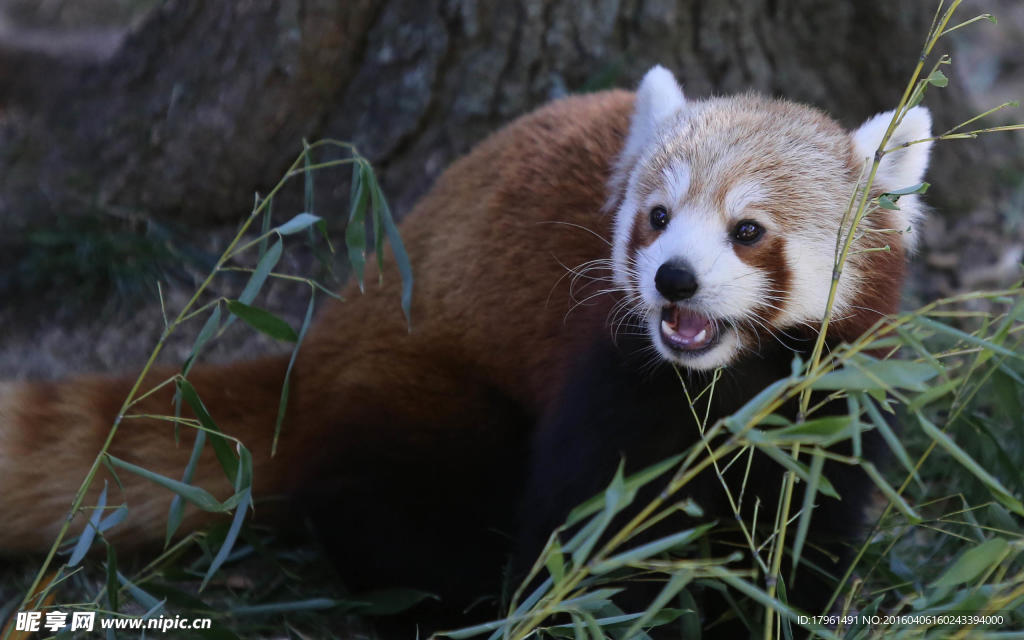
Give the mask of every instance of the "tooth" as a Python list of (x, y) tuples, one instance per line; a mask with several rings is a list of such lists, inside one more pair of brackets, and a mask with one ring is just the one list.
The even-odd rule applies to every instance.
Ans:
[(664, 334), (670, 335), (674, 333), (674, 332), (670, 324), (667, 321), (663, 320), (661, 322), (661, 329)]
[(700, 333), (696, 335), (693, 339), (693, 342), (701, 342), (705, 340), (707, 332), (706, 329), (702, 329)]

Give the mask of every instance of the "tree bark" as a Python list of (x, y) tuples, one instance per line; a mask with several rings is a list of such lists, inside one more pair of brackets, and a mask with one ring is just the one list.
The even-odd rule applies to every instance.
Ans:
[[(328, 136), (351, 140), (382, 170), (384, 186), (400, 216), (450, 161), (506, 121), (546, 101), (572, 92), (633, 84), (656, 62), (674, 69), (690, 96), (755, 90), (821, 106), (849, 126), (895, 104), (915, 63), (934, 9), (931, 3), (895, 3), (884, 0), (838, 3), (819, 0), (584, 0), (488, 0), (300, 0), (229, 2), (175, 0), (150, 13), (112, 54), (101, 58), (23, 52), (0, 43), (0, 228), (93, 208), (204, 225), (236, 219), (251, 205), (253, 192), (269, 189), (299, 149), (301, 140)], [(995, 166), (1016, 155), (1006, 137), (937, 152), (932, 177), (938, 184), (930, 198), (953, 216), (995, 188)], [(961, 91), (932, 89), (928, 101), (940, 131), (973, 115)]]

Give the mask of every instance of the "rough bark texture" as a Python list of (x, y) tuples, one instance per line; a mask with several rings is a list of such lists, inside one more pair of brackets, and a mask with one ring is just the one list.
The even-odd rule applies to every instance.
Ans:
[[(221, 3), (179, 0), (152, 11), (110, 54), (94, 56), (0, 48), (0, 223), (2, 227), (92, 207), (206, 224), (236, 219), (250, 204), (253, 192), (273, 185), (303, 139), (330, 136), (353, 140), (384, 172), (384, 184), (400, 215), (452, 159), (501, 124), (539, 104), (572, 91), (634, 84), (648, 67), (658, 62), (675, 70), (692, 96), (753, 89), (820, 105), (850, 126), (897, 101), (934, 11), (931, 3), (895, 3), (885, 0), (839, 3), (816, 0), (585, 0), (529, 0), (474, 2), (467, 0), (294, 0)], [(992, 183), (992, 156), (1005, 157), (1006, 139), (936, 155), (937, 200), (953, 215), (968, 195), (956, 189), (969, 179), (972, 199)], [(961, 95), (949, 89), (930, 98), (939, 129), (971, 115)]]
[(170, 2), (150, 14), (108, 59), (80, 64), (66, 57), (49, 58), (53, 68), (49, 82), (29, 84), (23, 76), (6, 95), (9, 111), (0, 159), (3, 220), (80, 209), (94, 204), (201, 222), (235, 218), (257, 186), (272, 182), (303, 136), (313, 135), (356, 69), (363, 50), (363, 35), (373, 17), (369, 0), (346, 2), (256, 2), (236, 3)]

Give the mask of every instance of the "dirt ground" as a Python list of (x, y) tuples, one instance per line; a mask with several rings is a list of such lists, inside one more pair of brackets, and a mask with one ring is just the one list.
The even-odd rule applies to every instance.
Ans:
[[(58, 301), (40, 294), (17, 299), (0, 299), (0, 379), (54, 378), (81, 371), (120, 371), (134, 368), (145, 360), (162, 328), (160, 305), (155, 295), (120, 307), (99, 299), (72, 313), (60, 312)], [(907, 293), (908, 306), (960, 291), (1005, 285), (1019, 278), (1019, 266), (1024, 258), (1024, 182), (1018, 175), (1018, 190), (1002, 202), (979, 208), (966, 217), (952, 221), (933, 216), (924, 229), (922, 251), (914, 263), (912, 282)], [(980, 111), (1005, 101), (1024, 97), (1024, 6), (1019, 0), (970, 0), (969, 6), (990, 8), (999, 18), (999, 28), (985, 25), (963, 30), (956, 40), (952, 78), (959, 85), (947, 90), (967, 90)], [(128, 0), (103, 4), (107, 10), (102, 13), (82, 11), (82, 3), (57, 0), (0, 0), (0, 38), (36, 42), (41, 49), (79, 50), (100, 56), (118, 43), (122, 33), (153, 3)], [(216, 360), (250, 356), (276, 348), (269, 340), (238, 328), (210, 350), (209, 357)], [(304, 287), (276, 286), (264, 304), (298, 325), (305, 308), (308, 293)], [(171, 341), (162, 359), (178, 363), (188, 354), (193, 338), (187, 333)], [(167, 309), (177, 309), (192, 292), (186, 279), (165, 289)], [(211, 250), (226, 243), (233, 229), (204, 230), (202, 242)], [(289, 259), (296, 270), (312, 262), (305, 251)], [(1019, 109), (1008, 112), (1007, 119), (1024, 120), (1024, 113)], [(955, 153), (955, 149), (938, 148), (935, 153)]]

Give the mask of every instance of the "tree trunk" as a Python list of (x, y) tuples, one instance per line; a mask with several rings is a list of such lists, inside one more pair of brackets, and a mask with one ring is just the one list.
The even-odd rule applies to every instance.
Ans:
[[(451, 160), (501, 124), (545, 101), (576, 91), (635, 84), (647, 68), (658, 62), (675, 70), (691, 97), (753, 89), (819, 105), (849, 125), (894, 105), (916, 60), (933, 12), (931, 3), (893, 3), (886, 0), (840, 3), (817, 0), (728, 0), (712, 3), (695, 0), (519, 0), (504, 2), (397, 0), (309, 0), (209, 2), (169, 1), (147, 15), (113, 53), (98, 59), (0, 46), (0, 225), (6, 227), (90, 208), (204, 224), (237, 219), (250, 206), (253, 192), (271, 187), (306, 139), (328, 136), (351, 140), (383, 170), (384, 187), (401, 215)], [(932, 198), (953, 215), (970, 200), (991, 191), (993, 162), (1007, 158), (1005, 139), (938, 152), (932, 177), (940, 184)], [(929, 97), (940, 130), (972, 115), (961, 94), (950, 88)], [(968, 179), (971, 192), (956, 191)]]

